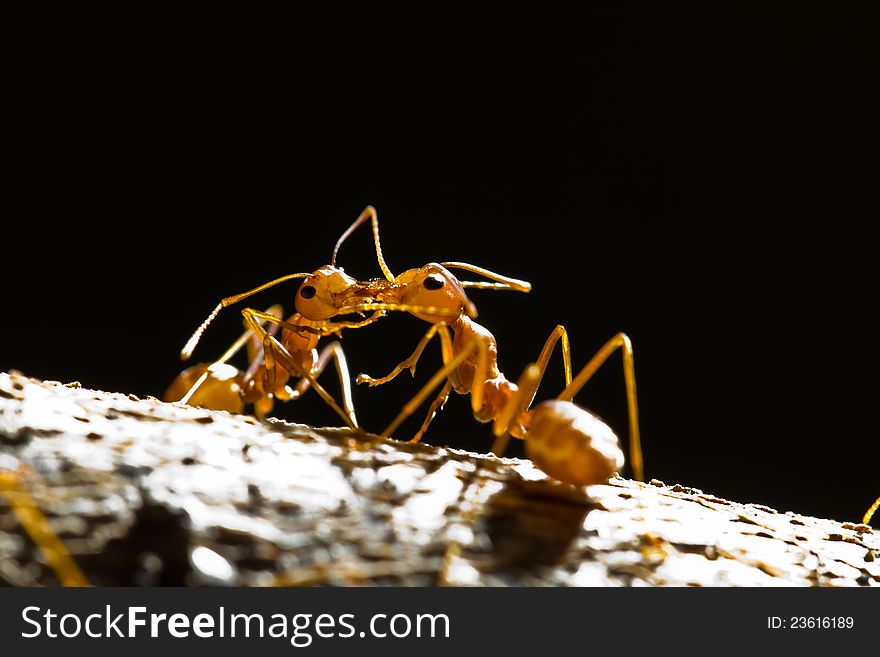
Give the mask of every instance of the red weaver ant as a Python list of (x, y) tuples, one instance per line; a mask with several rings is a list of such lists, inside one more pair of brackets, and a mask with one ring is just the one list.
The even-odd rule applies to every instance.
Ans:
[[(497, 454), (503, 454), (511, 435), (525, 440), (526, 453), (543, 471), (561, 481), (577, 485), (587, 485), (605, 481), (622, 468), (624, 461), (616, 435), (601, 419), (572, 402), (573, 398), (608, 358), (619, 348), (622, 352), (630, 430), (629, 444), (631, 466), (636, 479), (643, 480), (643, 461), (641, 452), (633, 352), (630, 340), (624, 333), (618, 333), (601, 348), (576, 376), (572, 376), (569, 337), (561, 324), (551, 332), (536, 362), (526, 368), (516, 384), (508, 380), (497, 366), (497, 341), (489, 330), (474, 321), (474, 307), (465, 293), (465, 287), (475, 287), (527, 291), (531, 288), (527, 282), (505, 277), (466, 263), (449, 262), (441, 264), (433, 263), (403, 272), (392, 281), (375, 280), (372, 287), (360, 288), (358, 292), (381, 303), (363, 303), (360, 308), (382, 308), (406, 311), (432, 324), (411, 355), (399, 364), (387, 376), (376, 379), (360, 373), (356, 381), (374, 386), (387, 383), (404, 369), (413, 371), (425, 347), (434, 336), (439, 336), (444, 365), (402, 409), (380, 435), (390, 437), (407, 417), (415, 412), (436, 387), (442, 386), (413, 442), (420, 440), (436, 412), (444, 404), (452, 390), (462, 394), (470, 394), (473, 413), (478, 422), (492, 422), (495, 441), (492, 450)], [(530, 407), (557, 342), (561, 342), (566, 387), (555, 399)], [(458, 268), (491, 278), (493, 283), (460, 282), (448, 269)], [(425, 305), (436, 309), (432, 312), (424, 312)]]

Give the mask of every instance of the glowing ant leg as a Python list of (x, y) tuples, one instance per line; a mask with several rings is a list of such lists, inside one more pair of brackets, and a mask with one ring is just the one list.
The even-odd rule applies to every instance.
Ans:
[(495, 439), (490, 451), (498, 456), (503, 456), (510, 440), (510, 428), (519, 414), (529, 407), (536, 393), (546, 366), (546, 361), (543, 369), (533, 363), (526, 367), (517, 382), (517, 392), (510, 397), (502, 410), (495, 419), (493, 425), (493, 432)]
[[(183, 397), (180, 402), (184, 404), (188, 404), (191, 398), (207, 379), (213, 368), (219, 365), (224, 364), (231, 358), (246, 344), (248, 345), (248, 353), (252, 366), (249, 370), (245, 378), (245, 382), (249, 381), (253, 376), (254, 365), (258, 365), (257, 358), (255, 351), (252, 347), (252, 340), (253, 334), (249, 328), (234, 342), (220, 358), (209, 365), (206, 371), (200, 376)], [(279, 305), (274, 305), (265, 312), (260, 315), (267, 316), (280, 317), (283, 313), (283, 308)]]
[(465, 345), (463, 349), (439, 370), (434, 375), (412, 399), (407, 402), (395, 418), (381, 434), (382, 437), (390, 437), (407, 417), (415, 412), (433, 390), (438, 386), (476, 350), (477, 355), (471, 391), (470, 390), (472, 409), (476, 414), (481, 408), (484, 395), (484, 387), (489, 369), (489, 353), (488, 340), (481, 337), (476, 337)]
[[(254, 335), (248, 328), (247, 335), (251, 338), (247, 343), (247, 349), (249, 365), (248, 369), (245, 373), (243, 382), (247, 384), (254, 378), (264, 362), (262, 342), (258, 336)], [(280, 305), (271, 307), (268, 312), (278, 317), (283, 316), (283, 311)], [(277, 333), (281, 330), (280, 326), (273, 324), (268, 327), (267, 332), (274, 337), (277, 337)], [(277, 308), (278, 312), (274, 313), (270, 312)]]
[[(358, 426), (352, 395), (351, 379), (344, 351), (340, 342), (334, 341), (323, 348), (311, 373), (315, 380), (321, 375), (332, 357), (334, 362), (342, 391), (343, 405), (355, 426)], [(309, 378), (301, 378), (285, 401), (297, 399), (308, 390), (311, 385)]]
[(878, 497), (865, 513), (862, 520), (863, 524), (869, 525), (872, 518), (874, 514), (880, 507), (880, 497)]
[[(530, 386), (532, 394), (528, 395), (523, 394), (518, 404), (518, 411), (521, 412), (530, 407), (542, 379), (547, 368), (555, 346), (559, 342), (561, 346), (566, 387), (572, 383), (572, 375), (570, 343), (566, 329), (561, 325), (557, 325), (548, 337), (539, 355), (538, 359), (534, 365), (540, 370), (536, 381)], [(525, 390), (520, 386), (520, 391)]]
[[(359, 374), (356, 381), (360, 384), (365, 382), (372, 386), (382, 385), (393, 379), (404, 369), (410, 369), (412, 375), (414, 376), (417, 363), (429, 341), (436, 335), (440, 337), (442, 358), (444, 365), (453, 359), (453, 354), (452, 342), (448, 328), (444, 323), (440, 322), (432, 325), (421, 339), (413, 353), (393, 369), (389, 375), (378, 379), (374, 379), (364, 374)], [(426, 418), (418, 431), (409, 442), (415, 443), (419, 442), (436, 414), (437, 410), (444, 406), (452, 389), (452, 384), (447, 379), (447, 382), (430, 406)]]
[(351, 429), (359, 429), (348, 413), (340, 407), (333, 398), (315, 379), (311, 372), (307, 372), (300, 366), (283, 345), (276, 338), (265, 331), (256, 317), (245, 309), (242, 313), (250, 330), (262, 340), (269, 388), (274, 387), (275, 360), (277, 359), (286, 370), (295, 376), (308, 379), (311, 386), (322, 398), (346, 423)]
[(420, 340), (412, 354), (398, 365), (386, 376), (376, 379), (362, 373), (357, 376), (356, 383), (368, 383), (371, 387), (385, 384), (394, 379), (403, 369), (409, 369), (414, 377), (418, 361), (427, 345), (435, 335), (440, 336), (443, 362), (447, 364), (452, 358), (452, 341), (445, 323), (439, 322), (432, 325)]
[(537, 362), (529, 365), (523, 372), (520, 379), (517, 383), (517, 392), (507, 402), (501, 413), (497, 416), (493, 424), (493, 431), (495, 438), (491, 451), (501, 457), (506, 450), (510, 437), (508, 431), (518, 415), (528, 409), (533, 401), (547, 368), (554, 349), (557, 343), (561, 344), (565, 380), (566, 386), (572, 382), (570, 343), (566, 329), (561, 325), (557, 325), (548, 337), (539, 355)]
[(0, 491), (8, 500), (18, 520), (41, 552), (63, 586), (89, 586), (88, 580), (57, 535), (33, 498), (20, 484), (20, 473), (0, 472)]
[(631, 341), (624, 333), (618, 333), (603, 345), (566, 388), (557, 396), (557, 400), (570, 401), (582, 388), (614, 351), (621, 348), (623, 360), (623, 370), (626, 389), (630, 430), (629, 446), (630, 450), (630, 463), (635, 479), (640, 481), (644, 479), (643, 457), (641, 449), (633, 352)]
[(250, 308), (246, 308), (241, 312), (247, 314), (264, 322), (274, 325), (287, 330), (299, 333), (309, 333), (319, 335), (326, 335), (322, 328), (314, 328), (310, 326), (297, 324), (287, 321), (279, 317)]
[(437, 410), (443, 408), (453, 388), (452, 383), (447, 379), (446, 383), (430, 406), (426, 417), (417, 433), (408, 441), (411, 443), (418, 443), (428, 428), (428, 427), (436, 415)]
[[(260, 370), (265, 361), (262, 343), (258, 337), (249, 332), (251, 338), (248, 343), (248, 357), (250, 364), (242, 380), (243, 399), (248, 397), (251, 382)], [(287, 400), (292, 390), (288, 385), (281, 388), (276, 388), (272, 393), (260, 396), (253, 402), (255, 416), (260, 419), (264, 419), (269, 416), (274, 407), (275, 399)], [(281, 329), (280, 326), (271, 323), (266, 332), (274, 338)], [(284, 316), (279, 305), (278, 317)]]

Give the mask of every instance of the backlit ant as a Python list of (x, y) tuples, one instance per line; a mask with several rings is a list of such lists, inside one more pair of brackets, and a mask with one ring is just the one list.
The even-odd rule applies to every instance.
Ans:
[[(263, 417), (271, 411), (276, 398), (285, 401), (297, 398), (311, 386), (350, 428), (358, 428), (351, 392), (350, 378), (344, 353), (339, 342), (330, 343), (319, 353), (316, 348), (321, 337), (340, 334), (342, 330), (367, 326), (383, 316), (385, 311), (398, 309), (394, 304), (378, 303), (366, 292), (376, 286), (374, 281), (357, 281), (335, 265), (340, 246), (360, 226), (370, 220), (373, 229), (377, 260), (388, 283), (395, 280), (384, 260), (378, 237), (378, 217), (374, 207), (368, 206), (340, 237), (335, 245), (330, 263), (311, 273), (296, 273), (280, 277), (246, 292), (224, 298), (197, 329), (181, 351), (181, 359), (188, 360), (208, 326), (222, 309), (283, 282), (303, 278), (294, 300), (296, 312), (284, 321), (280, 305), (264, 311), (246, 308), (241, 311), (247, 330), (220, 359), (209, 365), (202, 363), (181, 373), (166, 392), (166, 400), (177, 400), (218, 410), (241, 412), (246, 404), (253, 402), (257, 416)], [(342, 390), (343, 408), (333, 398), (316, 380), (332, 358), (335, 364)], [(247, 343), (251, 366), (243, 372), (225, 363)], [(358, 313), (371, 309), (374, 314), (361, 321), (330, 321), (334, 316)], [(451, 312), (426, 306), (420, 310), (448, 316)], [(292, 388), (286, 384), (291, 375), (298, 377), (300, 381)], [(279, 329), (283, 330), (280, 339), (275, 336)], [(264, 323), (270, 324), (269, 330), (263, 328)]]
[[(243, 413), (246, 404), (253, 404), (255, 416), (265, 418), (273, 410), (275, 398), (285, 401), (296, 399), (307, 390), (310, 381), (302, 377), (294, 389), (288, 385), (289, 372), (275, 363), (275, 384), (270, 387), (269, 374), (265, 364), (261, 340), (248, 328), (219, 359), (212, 363), (200, 363), (183, 371), (172, 383), (162, 398), (166, 401), (179, 401), (185, 404), (238, 413)], [(342, 387), (344, 407), (350, 412), (351, 419), (356, 423), (356, 418), (350, 396), (349, 376), (344, 354), (338, 342), (333, 342), (318, 354), (308, 353), (314, 360), (309, 369), (315, 378), (322, 372), (331, 358), (335, 359), (340, 380), (345, 382)], [(243, 346), (247, 347), (249, 367), (245, 372), (227, 363)], [(264, 312), (279, 319), (283, 318), (283, 308), (276, 304)], [(266, 332), (273, 337), (277, 336), (280, 326), (272, 323)], [(300, 318), (295, 315), (287, 320), (293, 322)]]
[[(323, 322), (321, 328), (317, 328), (318, 322), (309, 322), (314, 333), (301, 328), (297, 331), (286, 329), (282, 342), (290, 357), (298, 359), (301, 370), (312, 376), (301, 376), (295, 386), (288, 385), (291, 371), (280, 365), (276, 357), (272, 370), (267, 366), (261, 337), (248, 328), (218, 360), (212, 363), (200, 363), (183, 371), (172, 383), (164, 395), (164, 401), (180, 401), (186, 404), (237, 413), (244, 413), (245, 405), (253, 404), (256, 417), (264, 418), (273, 410), (275, 398), (284, 401), (296, 400), (311, 387), (314, 380), (323, 372), (330, 360), (334, 361), (341, 385), (344, 411), (339, 414), (347, 421), (346, 413), (352, 422), (348, 426), (358, 426), (351, 395), (350, 377), (344, 352), (340, 343), (335, 341), (325, 346), (319, 353), (316, 348), (321, 335), (337, 334), (344, 328), (362, 327), (378, 319), (380, 313), (361, 322)], [(243, 346), (247, 346), (249, 366), (245, 372), (227, 363)], [(283, 313), (281, 305), (274, 305), (255, 319), (261, 328), (266, 321), (261, 317), (268, 315), (281, 320)], [(305, 327), (306, 320), (298, 313), (286, 319), (288, 323)], [(281, 326), (272, 323), (266, 332), (269, 338), (275, 340)], [(330, 406), (340, 412), (334, 401)]]
[[(264, 312), (249, 308), (242, 310), (247, 330), (220, 359), (209, 365), (203, 363), (183, 371), (169, 387), (165, 398), (215, 409), (243, 412), (245, 404), (253, 403), (256, 415), (263, 417), (271, 411), (276, 398), (285, 401), (297, 398), (311, 386), (350, 428), (357, 428), (357, 420), (351, 396), (350, 378), (344, 353), (339, 342), (333, 342), (318, 353), (317, 348), (320, 337), (339, 333), (346, 328), (360, 328), (377, 320), (384, 312), (376, 310), (371, 317), (359, 322), (333, 322), (329, 320), (357, 301), (364, 301), (364, 295), (352, 296), (360, 283), (335, 266), (336, 255), (342, 243), (355, 229), (369, 219), (378, 231), (378, 218), (374, 209), (369, 205), (337, 241), (330, 264), (310, 273), (299, 273), (283, 276), (244, 293), (224, 298), (194, 333), (181, 352), (181, 359), (188, 360), (202, 335), (221, 309), (288, 280), (305, 278), (295, 296), (296, 313), (283, 321), (281, 306), (275, 306)], [(344, 409), (340, 407), (333, 398), (316, 380), (331, 359), (334, 360), (341, 385)], [(244, 344), (248, 345), (250, 368), (243, 372), (226, 363)], [(377, 258), (382, 269), (390, 277), (377, 244)], [(300, 379), (293, 389), (287, 384), (291, 373)], [(262, 327), (267, 321), (271, 325), (268, 331)], [(276, 336), (279, 329), (283, 329), (280, 341)]]
[[(506, 278), (466, 263), (432, 263), (403, 273), (390, 282), (376, 281), (373, 287), (362, 288), (361, 293), (379, 300), (380, 304), (363, 304), (363, 309), (390, 304), (432, 324), (412, 353), (386, 376), (378, 379), (360, 373), (356, 381), (374, 386), (387, 383), (404, 369), (414, 370), (425, 347), (434, 336), (439, 336), (444, 365), (402, 409), (380, 435), (390, 437), (407, 417), (415, 412), (436, 387), (443, 386), (429, 408), (428, 415), (412, 441), (420, 440), (438, 409), (443, 406), (451, 391), (471, 395), (472, 410), (477, 421), (493, 423), (493, 452), (503, 455), (510, 436), (525, 439), (526, 454), (542, 470), (560, 481), (577, 485), (588, 485), (606, 481), (623, 467), (624, 459), (616, 435), (601, 419), (570, 401), (618, 348), (622, 351), (630, 430), (630, 462), (636, 480), (643, 480), (643, 469), (632, 345), (626, 334), (618, 333), (601, 348), (576, 376), (572, 377), (569, 337), (561, 324), (551, 332), (536, 362), (527, 367), (516, 384), (508, 380), (497, 366), (497, 341), (489, 330), (474, 321), (473, 305), (465, 294), (464, 287), (488, 287), (526, 291), (531, 288), (527, 282)], [(529, 410), (557, 342), (561, 342), (566, 386), (556, 399), (540, 403)], [(460, 268), (493, 278), (495, 283), (461, 283), (447, 268)], [(430, 305), (444, 312), (426, 313), (417, 308)]]

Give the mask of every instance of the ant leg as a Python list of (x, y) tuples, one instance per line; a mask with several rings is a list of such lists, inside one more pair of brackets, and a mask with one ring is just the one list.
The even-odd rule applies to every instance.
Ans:
[[(445, 364), (452, 360), (453, 347), (448, 328), (444, 323), (440, 322), (432, 325), (419, 342), (415, 350), (410, 356), (395, 367), (390, 374), (379, 379), (374, 379), (364, 374), (358, 374), (357, 383), (367, 383), (371, 386), (381, 385), (393, 379), (404, 369), (410, 369), (412, 375), (414, 376), (417, 363), (429, 341), (436, 335), (440, 337), (443, 363)], [(426, 418), (418, 431), (409, 442), (415, 443), (419, 442), (434, 418), (438, 409), (444, 406), (452, 389), (452, 384), (448, 380), (429, 408)]]
[(0, 493), (7, 498), (15, 514), (22, 526), (42, 553), (62, 586), (88, 586), (89, 582), (57, 535), (33, 498), (20, 484), (22, 468), (19, 473), (9, 472), (0, 472)]
[[(192, 386), (180, 401), (184, 404), (188, 404), (191, 398), (207, 379), (213, 368), (217, 366), (225, 363), (231, 358), (246, 344), (248, 345), (248, 352), (249, 360), (253, 365), (257, 360), (256, 350), (253, 346), (252, 333), (249, 328), (236, 340), (218, 360), (214, 361)], [(274, 305), (266, 310), (266, 315), (280, 317), (284, 311), (280, 305)], [(250, 380), (254, 374), (251, 370), (256, 368), (251, 367), (248, 371), (245, 382)]]
[[(243, 399), (248, 399), (249, 395), (250, 384), (265, 363), (262, 343), (257, 336), (250, 334), (251, 339), (248, 343), (248, 356), (250, 364), (242, 379), (242, 391)], [(256, 398), (253, 402), (255, 416), (259, 419), (265, 419), (273, 411), (275, 398), (287, 401), (292, 391), (286, 384), (283, 388), (276, 389), (270, 394), (264, 394)], [(280, 330), (280, 326), (273, 324), (268, 327), (267, 333), (274, 338)]]
[(321, 328), (316, 329), (311, 327), (293, 323), (265, 312), (258, 311), (251, 308), (247, 308), (242, 311), (243, 316), (246, 313), (251, 316), (264, 322), (298, 333), (311, 333), (321, 335), (326, 335), (335, 331), (325, 331)]
[[(251, 308), (245, 308), (242, 313), (246, 326), (257, 344), (262, 346), (261, 358), (256, 357), (258, 346), (249, 345), (249, 356), (252, 361), (247, 373), (251, 379), (259, 369), (260, 365), (264, 365), (268, 390), (272, 390), (276, 388), (275, 366), (276, 344), (291, 360), (291, 367), (282, 364), (289, 373), (301, 377), (307, 377), (302, 366), (294, 360), (287, 350), (275, 337), (280, 327), (295, 330), (302, 327), (285, 321), (269, 313), (264, 313)], [(263, 326), (264, 322), (270, 322), (268, 332)]]
[[(254, 335), (248, 330), (247, 334), (250, 338), (247, 344), (249, 365), (248, 369), (245, 373), (244, 380), (245, 384), (249, 383), (255, 376), (264, 362), (262, 343), (258, 336)], [(281, 327), (272, 323), (267, 330), (268, 335), (276, 337)]]
[(640, 439), (633, 351), (630, 339), (623, 333), (618, 333), (602, 346), (566, 388), (558, 395), (557, 400), (570, 401), (582, 388), (614, 351), (621, 348), (623, 357), (623, 368), (627, 399), (630, 430), (630, 462), (635, 479), (640, 481), (644, 480), (644, 470)]
[[(342, 345), (338, 342), (334, 341), (321, 350), (314, 368), (312, 370), (312, 375), (316, 380), (323, 372), (332, 357), (334, 362), (342, 391), (343, 405), (355, 426), (358, 426), (352, 395), (351, 379), (346, 359)], [(303, 377), (292, 390), (290, 395), (285, 401), (297, 399), (308, 390), (311, 384), (309, 379)]]
[(510, 428), (517, 416), (530, 406), (531, 402), (535, 395), (546, 366), (546, 361), (543, 369), (534, 363), (527, 366), (517, 382), (517, 392), (510, 397), (502, 410), (495, 419), (493, 425), (493, 433), (495, 437), (491, 450), (496, 456), (503, 456), (511, 437)]
[(880, 507), (880, 497), (878, 497), (865, 513), (862, 520), (863, 524), (869, 525), (872, 518), (874, 514)]
[(273, 336), (266, 332), (256, 317), (252, 309), (247, 308), (241, 312), (249, 329), (262, 340), (266, 368), (269, 386), (274, 388), (274, 372), (276, 359), (288, 372), (300, 378), (306, 378), (312, 387), (322, 398), (346, 423), (351, 429), (359, 429), (348, 413), (340, 407), (329, 393), (317, 382), (312, 374), (301, 367), (282, 344)]
[[(250, 310), (249, 314), (261, 321), (266, 321), (271, 324), (267, 332), (274, 338), (282, 327), (293, 331), (314, 333), (320, 335), (339, 334), (343, 328), (360, 328), (373, 323), (385, 315), (383, 311), (375, 311), (369, 318), (356, 322), (320, 322), (320, 329), (283, 321), (280, 313), (274, 313), (275, 319), (257, 311)], [(335, 356), (337, 372), (341, 383), (345, 408), (356, 427), (357, 421), (351, 394), (350, 377), (344, 353), (339, 343), (333, 343), (319, 355), (317, 363), (311, 372), (314, 378), (320, 376), (331, 356)], [(274, 390), (273, 396), (283, 401), (290, 401), (298, 398), (307, 391), (311, 384), (308, 378), (301, 378), (295, 389), (286, 385), (282, 388)], [(256, 359), (256, 350), (262, 346), (256, 339), (249, 344), (251, 365), (244, 378), (245, 385), (251, 380), (264, 362), (264, 358)], [(256, 402), (255, 406), (257, 417), (265, 417), (271, 410), (273, 405), (271, 396), (266, 396)], [(275, 388), (274, 370), (266, 369), (269, 386)]]
[[(447, 376), (447, 381), (432, 403), (420, 428), (409, 442), (418, 444), (439, 410), (443, 408), (453, 387), (452, 383)], [(440, 337), (441, 343), (441, 354), (444, 365), (450, 362), (453, 358), (453, 347), (448, 328), (444, 323), (437, 323), (432, 326)], [(420, 343), (421, 351), (419, 347), (410, 359), (415, 358), (410, 366), (411, 372), (415, 374), (415, 367), (422, 350), (431, 337), (430, 329)], [(488, 376), (484, 373), (479, 380), (483, 382)]]
[(418, 443), (421, 439), (430, 424), (436, 415), (437, 410), (443, 408), (447, 400), (452, 389), (452, 383), (447, 379), (446, 383), (429, 408), (426, 418), (418, 431), (409, 442), (412, 443)]
[(434, 335), (439, 335), (440, 338), (444, 364), (452, 359), (452, 344), (448, 329), (444, 323), (440, 322), (432, 325), (418, 343), (413, 353), (406, 359), (400, 363), (386, 376), (376, 379), (362, 373), (358, 375), (356, 380), (357, 384), (368, 383), (371, 387), (385, 384), (393, 379), (404, 369), (409, 369), (414, 377), (417, 363), (427, 345)]
[[(519, 386), (519, 390), (523, 393), (518, 403), (517, 411), (522, 412), (530, 407), (547, 368), (555, 346), (557, 342), (561, 342), (561, 348), (566, 386), (571, 385), (572, 377), (570, 342), (566, 329), (561, 325), (557, 325), (548, 337), (540, 353), (537, 361), (529, 367), (537, 367), (539, 372), (536, 380), (532, 381), (526, 386)], [(526, 395), (526, 390), (531, 393)]]
[(464, 348), (439, 370), (434, 375), (410, 401), (406, 403), (399, 413), (380, 435), (384, 437), (390, 437), (407, 417), (415, 412), (431, 392), (445, 380), (448, 380), (448, 375), (456, 369), (469, 357), (476, 351), (477, 355), (472, 386), (470, 391), (472, 408), (475, 413), (481, 409), (484, 392), (484, 383), (487, 379), (489, 368), (489, 341), (482, 336), (476, 336), (464, 346)]
[(571, 384), (572, 378), (570, 343), (566, 329), (561, 325), (557, 325), (548, 337), (539, 355), (537, 362), (530, 365), (524, 370), (517, 384), (517, 392), (507, 402), (501, 413), (495, 419), (493, 425), (493, 432), (495, 439), (492, 448), (492, 452), (500, 456), (505, 452), (510, 437), (509, 428), (519, 414), (528, 409), (531, 405), (545, 373), (554, 349), (557, 343), (561, 343), (562, 358), (566, 385)]
[(553, 330), (546, 340), (536, 364), (540, 368), (542, 377), (546, 369), (556, 343), (561, 340), (561, 347), (566, 385), (571, 384), (572, 376), (570, 342), (566, 329), (561, 325), (557, 325)]

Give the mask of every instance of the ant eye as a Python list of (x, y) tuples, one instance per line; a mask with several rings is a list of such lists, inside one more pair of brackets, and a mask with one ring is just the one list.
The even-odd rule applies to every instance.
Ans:
[(316, 287), (309, 285), (303, 286), (300, 290), (300, 294), (303, 298), (308, 299), (313, 298), (316, 294)]
[(423, 286), (428, 290), (438, 290), (443, 287), (445, 283), (444, 278), (437, 274), (433, 274), (424, 279)]

